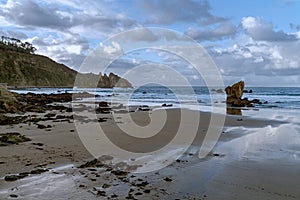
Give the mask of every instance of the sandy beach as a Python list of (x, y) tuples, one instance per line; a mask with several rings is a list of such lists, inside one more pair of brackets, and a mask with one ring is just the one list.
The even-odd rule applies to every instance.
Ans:
[[(18, 132), (32, 140), (23, 143), (1, 146), (0, 163), (0, 199), (300, 199), (300, 193), (298, 187), (300, 178), (299, 139), (299, 124), (293, 123), (292, 119), (280, 119), (280, 115), (272, 119), (266, 119), (242, 116), (227, 116), (223, 131), (217, 144), (211, 152), (203, 159), (198, 158), (199, 145), (203, 142), (210, 119), (211, 113), (188, 110), (170, 109), (164, 110), (159, 109), (154, 111), (138, 111), (130, 114), (136, 124), (143, 126), (148, 125), (150, 117), (166, 111), (168, 119), (160, 133), (160, 137), (152, 137), (151, 142), (140, 144), (135, 141), (126, 141), (126, 138), (120, 138), (118, 132), (122, 132), (118, 125), (129, 129), (132, 125), (124, 115), (101, 114), (96, 117), (106, 119), (100, 122), (102, 128), (107, 134), (111, 134), (112, 140), (117, 139), (123, 147), (132, 150), (150, 152), (155, 148), (159, 148), (169, 140), (173, 133), (177, 131), (180, 118), (180, 111), (192, 116), (187, 120), (194, 124), (193, 117), (195, 113), (200, 114), (199, 126), (196, 137), (186, 151), (179, 157), (173, 152), (185, 145), (178, 143), (160, 154), (156, 154), (158, 163), (174, 159), (173, 163), (159, 170), (146, 173), (135, 173), (141, 166), (134, 165), (140, 158), (139, 156), (126, 160), (122, 157), (115, 156), (113, 152), (109, 155), (107, 151), (96, 160), (88, 151), (83, 144), (78, 133), (73, 119), (67, 118), (73, 113), (65, 113), (55, 112), (52, 119), (28, 124), (4, 125), (0, 127), (1, 133)], [(12, 181), (4, 177), (26, 173), (26, 176)], [(96, 123), (92, 120), (86, 120), (82, 123), (91, 126)], [(47, 128), (39, 129), (37, 124), (51, 125)], [(64, 115), (66, 119), (59, 117), (55, 120), (56, 115)], [(48, 113), (38, 114), (41, 118)]]

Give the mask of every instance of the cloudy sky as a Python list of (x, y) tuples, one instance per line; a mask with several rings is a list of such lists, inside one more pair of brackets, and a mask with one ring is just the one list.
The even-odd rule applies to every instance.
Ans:
[[(145, 29), (134, 35), (135, 40), (145, 40), (149, 43), (159, 40), (156, 35), (151, 32), (147, 27), (158, 27), (176, 31), (190, 37), (202, 45), (215, 63), (226, 85), (242, 79), (250, 86), (300, 86), (300, 0), (254, 0), (250, 1), (230, 0), (223, 1), (217, 0), (206, 1), (202, 0), (174, 0), (170, 1), (148, 0), (117, 1), (109, 0), (54, 0), (50, 1), (42, 0), (0, 0), (0, 34), (21, 39), (30, 42), (38, 49), (36, 53), (45, 55), (78, 71), (84, 59), (96, 48), (100, 46), (109, 54), (123, 49), (118, 42), (114, 42), (109, 46), (102, 43), (108, 38), (123, 31), (132, 30), (139, 28)], [(122, 56), (112, 64), (108, 71), (122, 74), (135, 65), (147, 64), (168, 65), (185, 75), (193, 84), (203, 84), (189, 63), (177, 56), (173, 55), (169, 52), (147, 49), (141, 49)], [(169, 40), (171, 36), (164, 35), (164, 40)]]

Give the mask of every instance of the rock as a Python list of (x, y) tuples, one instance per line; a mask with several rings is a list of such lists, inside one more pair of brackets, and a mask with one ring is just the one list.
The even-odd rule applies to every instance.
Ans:
[(138, 110), (141, 111), (150, 111), (151, 110), (149, 106), (145, 105), (143, 105), (139, 107)]
[(15, 181), (19, 179), (19, 176), (17, 175), (8, 175), (10, 176), (5, 176), (4, 180), (7, 181)]
[[(250, 100), (247, 98), (242, 99), (243, 93), (244, 92), (248, 93), (252, 93), (252, 90), (246, 91), (248, 90), (244, 90), (244, 83), (245, 82), (241, 81), (237, 83), (236, 83), (231, 86), (226, 87), (225, 92), (226, 90), (227, 97), (226, 101), (227, 105), (229, 105), (235, 107), (253, 107), (253, 103), (260, 104), (262, 104), (261, 103), (258, 99)], [(240, 111), (229, 109), (227, 109), (227, 113), (230, 114), (236, 114), (240, 115), (241, 113)]]
[(100, 102), (99, 103), (99, 107), (109, 107), (109, 106), (108, 102), (102, 101)]
[(94, 160), (86, 162), (86, 163), (79, 166), (79, 168), (81, 168), (94, 167), (98, 162), (97, 158), (96, 160), (95, 158)]
[(164, 103), (163, 105), (162, 103), (162, 107), (172, 107), (173, 105), (172, 104), (168, 104)]
[(41, 124), (37, 124), (37, 128), (42, 129), (46, 129), (48, 127), (45, 125)]
[(48, 169), (36, 169), (34, 170), (33, 170), (29, 173), (32, 174), (39, 174), (49, 171)]
[(241, 82), (236, 83), (231, 86), (226, 87), (225, 92), (226, 90), (227, 97), (232, 97), (236, 99), (241, 99), (243, 94), (244, 88), (244, 81), (239, 81)]
[(27, 118), (27, 116), (15, 116), (13, 117), (0, 114), (0, 125), (4, 125), (17, 124), (21, 123), (26, 122)]
[(242, 92), (247, 93), (253, 93), (253, 90), (251, 89), (249, 90), (245, 90)]
[(259, 99), (254, 99), (250, 102), (253, 103), (257, 104), (261, 103)]
[(23, 135), (20, 135), (22, 134), (15, 132), (11, 132), (13, 133), (0, 133), (0, 146), (4, 144), (18, 144), (24, 142), (32, 140), (28, 138)]
[(173, 181), (171, 178), (167, 177), (163, 180), (167, 181), (165, 182), (169, 182)]
[(128, 172), (120, 170), (115, 170), (111, 171), (111, 173), (117, 176), (125, 176), (129, 173)]
[(111, 108), (108, 102), (102, 101), (103, 102), (99, 102), (99, 107), (95, 109), (96, 113), (108, 114), (109, 112), (110, 114)]
[(216, 92), (219, 93), (223, 93), (223, 89), (217, 89)]

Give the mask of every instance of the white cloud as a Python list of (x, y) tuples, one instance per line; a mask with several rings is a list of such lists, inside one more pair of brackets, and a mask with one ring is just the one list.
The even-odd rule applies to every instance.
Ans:
[(103, 52), (107, 54), (114, 54), (119, 52), (123, 50), (122, 49), (119, 43), (118, 43), (114, 41), (113, 41), (111, 46), (107, 45), (105, 45), (101, 43), (100, 46), (103, 47)]
[(249, 16), (251, 17), (243, 17), (241, 23), (247, 34), (249, 34), (254, 40), (263, 41), (294, 41), (298, 40), (298, 38), (295, 34), (291, 34), (283, 32), (282, 30), (278, 31), (274, 30), (274, 26), (272, 23), (268, 23), (263, 20), (263, 18)]

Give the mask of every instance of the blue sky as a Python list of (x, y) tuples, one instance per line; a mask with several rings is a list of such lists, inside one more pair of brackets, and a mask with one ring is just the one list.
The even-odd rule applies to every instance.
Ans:
[[(216, 0), (175, 0), (171, 1), (145, 0), (120, 1), (106, 0), (99, 1), (93, 0), (55, 0), (51, 1), (41, 0), (0, 0), (0, 34), (18, 38), (32, 43), (38, 49), (37, 53), (48, 56), (56, 61), (78, 70), (86, 56), (108, 37), (123, 31), (144, 27), (159, 27), (177, 31), (190, 37), (204, 47), (219, 69), (225, 84), (229, 84), (244, 79), (249, 86), (300, 86), (300, 56), (298, 56), (300, 48), (300, 0), (255, 0), (251, 1), (229, 0), (224, 1)], [(203, 84), (191, 68), (188, 63), (177, 57), (166, 52), (152, 51), (146, 49), (134, 52), (129, 55), (124, 55), (114, 62), (109, 70), (121, 75), (136, 65), (143, 64), (168, 64), (181, 73), (193, 84)], [(144, 30), (138, 38), (149, 39), (150, 34)], [(118, 44), (111, 47), (118, 50)]]

